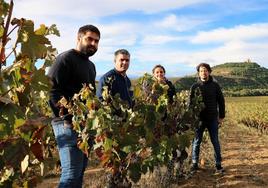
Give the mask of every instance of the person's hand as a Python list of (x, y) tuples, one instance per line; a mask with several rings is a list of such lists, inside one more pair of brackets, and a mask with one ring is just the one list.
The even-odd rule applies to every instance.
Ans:
[(73, 124), (68, 121), (68, 120), (64, 120), (64, 127), (67, 128), (72, 128), (73, 126), (71, 125)]
[(223, 124), (223, 120), (225, 119), (222, 118), (220, 118), (218, 119), (219, 127)]

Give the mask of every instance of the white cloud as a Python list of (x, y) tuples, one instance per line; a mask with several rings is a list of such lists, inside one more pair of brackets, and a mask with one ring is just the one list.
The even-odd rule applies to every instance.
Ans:
[[(268, 48), (268, 44), (266, 43), (245, 42), (237, 41), (227, 43), (222, 46), (214, 48), (210, 50), (201, 50), (199, 49), (191, 52), (187, 51), (175, 50), (171, 51), (168, 49), (145, 49), (141, 50), (136, 53), (137, 58), (141, 63), (151, 62), (154, 64), (159, 64), (157, 63), (164, 64), (167, 69), (167, 74), (171, 74), (174, 75), (174, 71), (179, 71), (181, 67), (192, 67), (192, 73), (196, 72), (195, 71), (195, 66), (201, 62), (207, 62), (213, 66), (219, 64), (227, 62), (242, 62), (248, 60), (246, 59), (250, 59), (255, 62), (256, 62), (262, 66), (268, 66), (266, 61), (268, 58), (267, 50)], [(178, 68), (168, 68), (174, 66)]]
[(170, 36), (166, 35), (147, 35), (149, 36), (145, 36), (142, 42), (142, 44), (147, 45), (164, 44), (170, 42), (172, 42), (184, 40), (186, 39), (183, 37)]
[(191, 42), (194, 43), (198, 43), (202, 44), (211, 43), (226, 42), (230, 41), (249, 40), (263, 38), (268, 37), (268, 23), (257, 23), (259, 24), (244, 25), (240, 25), (233, 28), (229, 28), (229, 29), (225, 28), (221, 28), (215, 29), (211, 31), (205, 31), (199, 32), (196, 36), (192, 38)]
[(221, 12), (221, 13), (231, 15), (239, 13), (254, 11), (264, 10), (267, 9), (266, 4), (267, 6), (267, 0), (246, 0), (248, 1), (242, 0), (236, 0), (235, 2), (232, 0), (226, 0), (222, 1), (222, 0), (215, 1), (215, 2)]
[(99, 49), (97, 53), (97, 54), (92, 57), (96, 62), (100, 61), (111, 62), (113, 61), (113, 57), (114, 51), (120, 48), (124, 48), (129, 49), (133, 47), (136, 44), (138, 35), (139, 35), (140, 30), (138, 24), (129, 22), (128, 23), (124, 22), (119, 22), (121, 23), (102, 24), (99, 28), (101, 32), (101, 39), (99, 45)]
[(268, 46), (268, 44), (266, 43), (245, 42), (239, 41), (233, 41), (227, 43), (220, 47), (207, 51), (198, 52), (194, 54), (195, 58), (201, 62), (207, 59), (211, 59), (211, 62), (207, 62), (213, 65), (214, 65), (226, 62), (242, 62), (248, 59), (250, 59), (262, 65), (266, 65), (267, 67), (266, 61), (268, 58), (267, 52)]
[(179, 17), (173, 14), (169, 15), (162, 20), (159, 20), (161, 21), (155, 23), (154, 25), (168, 29), (170, 29), (178, 31), (186, 31), (194, 28), (200, 25), (205, 24), (212, 21), (211, 19), (202, 18), (198, 17), (188, 16), (189, 17), (183, 16), (181, 16)]
[(129, 22), (115, 22), (117, 23), (113, 23), (102, 25), (100, 27), (101, 31), (102, 30), (101, 34), (106, 37), (112, 37), (122, 35), (128, 35), (132, 33), (137, 33), (135, 32), (139, 31), (139, 25), (137, 23)]
[(77, 0), (73, 1), (59, 0), (16, 0), (15, 3), (16, 11), (18, 15), (23, 15), (32, 17), (37, 15), (46, 17), (49, 16), (65, 16), (70, 19), (71, 17), (80, 19), (93, 17), (113, 15), (131, 10), (142, 11), (147, 13), (151, 13), (173, 9), (179, 8), (200, 3), (210, 1), (212, 0), (186, 0), (174, 1), (152, 0), (100, 0), (96, 1), (92, 0)]
[[(137, 37), (139, 34), (141, 32), (137, 23), (130, 23), (132, 22), (127, 23), (119, 22), (121, 23), (116, 22), (118, 23), (106, 24), (97, 24), (101, 32), (101, 39), (99, 45), (100, 48), (103, 49), (111, 48), (114, 50), (118, 48), (124, 48), (129, 47), (135, 45), (136, 41), (137, 41)], [(66, 26), (65, 24), (60, 26), (60, 27), (57, 26), (60, 31), (60, 37), (53, 36), (51, 37), (50, 38), (54, 47), (58, 48), (58, 52), (62, 52), (66, 50), (67, 49), (74, 48), (76, 47), (76, 43), (77, 31), (79, 29), (80, 25), (75, 27), (70, 25), (67, 22)], [(110, 50), (108, 51), (114, 53), (112, 52), (114, 51)], [(104, 59), (106, 58), (102, 58), (100, 59)]]
[(102, 45), (109, 46), (129, 46), (134, 45), (137, 39), (138, 34), (140, 31), (139, 27), (137, 23), (133, 23), (129, 22), (128, 23), (124, 22), (118, 23), (119, 22), (115, 23), (103, 25), (100, 25), (101, 35), (101, 41)]
[(154, 62), (157, 64), (165, 62), (167, 64), (173, 65), (177, 64), (179, 66), (180, 63), (184, 63), (190, 59), (190, 53), (177, 50), (170, 51), (172, 50), (168, 49), (166, 49), (146, 48), (144, 49), (138, 50), (136, 53), (136, 57), (139, 61), (146, 62)]
[(179, 8), (204, 2), (212, 1), (210, 0), (187, 0), (173, 1), (153, 0), (145, 0), (147, 1), (141, 0), (119, 0), (121, 1), (116, 0), (112, 0), (112, 4), (113, 2), (116, 5), (121, 4), (118, 7), (129, 10), (129, 9), (136, 10), (145, 11), (143, 12), (152, 13), (162, 11)]

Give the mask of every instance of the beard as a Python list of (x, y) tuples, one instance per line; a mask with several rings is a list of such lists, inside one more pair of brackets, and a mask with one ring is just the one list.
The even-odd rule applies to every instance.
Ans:
[(97, 49), (97, 48), (91, 45), (89, 46), (81, 46), (80, 49), (81, 53), (82, 53), (88, 57), (92, 56), (96, 53)]

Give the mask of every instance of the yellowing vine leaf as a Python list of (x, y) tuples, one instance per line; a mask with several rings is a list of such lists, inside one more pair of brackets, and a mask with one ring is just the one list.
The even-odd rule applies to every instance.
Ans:
[(19, 33), (17, 42), (20, 43), (21, 43), (21, 50), (22, 54), (27, 55), (25, 56), (31, 57), (35, 59), (42, 59), (46, 57), (47, 51), (47, 47), (44, 45), (49, 45), (51, 44), (49, 40), (43, 35), (39, 35), (43, 32), (41, 31), (45, 28), (42, 26), (37, 30), (37, 34), (35, 33), (34, 28), (34, 23), (30, 20), (25, 20), (22, 25), (21, 28), (20, 33)]
[(10, 99), (6, 97), (1, 97), (0, 95), (0, 102), (7, 104), (12, 103), (14, 102)]
[(26, 157), (21, 161), (21, 170), (22, 174), (25, 172), (29, 165), (29, 155), (24, 156)]
[(37, 29), (34, 33), (37, 35), (45, 35), (47, 30), (47, 27), (43, 24), (41, 24), (39, 29)]

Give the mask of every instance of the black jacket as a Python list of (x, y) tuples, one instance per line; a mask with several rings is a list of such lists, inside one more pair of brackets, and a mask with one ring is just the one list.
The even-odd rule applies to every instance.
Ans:
[[(74, 95), (74, 94), (79, 92), (82, 88), (84, 83), (85, 84), (89, 85), (90, 83), (93, 87), (95, 93), (95, 80), (96, 74), (95, 65), (89, 60), (87, 56), (73, 49), (72, 49), (58, 55), (55, 62), (49, 70), (48, 76), (51, 78), (52, 83), (52, 87), (50, 93), (50, 97), (49, 102), (55, 117), (59, 117), (59, 108), (57, 102), (64, 96), (69, 101)], [(72, 116), (68, 115), (67, 109), (64, 109), (64, 119), (71, 121), (71, 117)]]
[[(131, 89), (131, 83), (128, 77), (126, 75), (125, 77), (120, 74), (114, 69), (112, 69), (101, 77), (98, 86), (97, 93), (97, 97), (101, 100), (103, 100), (102, 94), (104, 85), (105, 86), (108, 86), (108, 90), (110, 91), (112, 96), (114, 96), (118, 93), (119, 94), (121, 99), (125, 101), (128, 101), (129, 105), (132, 106), (132, 102), (133, 92)], [(113, 82), (109, 83), (108, 81), (108, 78), (112, 78)]]
[(208, 81), (204, 82), (199, 79), (196, 83), (192, 85), (191, 90), (190, 99), (191, 99), (195, 96), (195, 92), (197, 88), (200, 88), (201, 93), (205, 107), (201, 112), (200, 115), (200, 119), (203, 121), (209, 120), (213, 120), (218, 118), (224, 118), (225, 116), (225, 101), (220, 87), (218, 83), (210, 76)]
[(166, 79), (166, 83), (169, 87), (167, 91), (167, 93), (169, 100), (170, 103), (173, 103), (174, 99), (173, 101), (173, 96), (176, 95), (176, 91), (174, 86), (171, 81), (167, 80)]

